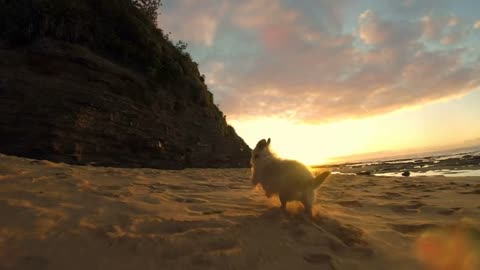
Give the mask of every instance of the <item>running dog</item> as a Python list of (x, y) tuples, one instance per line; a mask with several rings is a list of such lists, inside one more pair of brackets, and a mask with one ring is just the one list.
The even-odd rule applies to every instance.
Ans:
[(316, 195), (315, 191), (325, 180), (331, 173), (326, 171), (314, 177), (314, 176), (308, 167), (297, 161), (282, 159), (275, 156), (270, 149), (270, 138), (267, 140), (263, 139), (258, 142), (251, 155), (251, 180), (254, 185), (260, 184), (264, 190), (267, 197), (277, 194), (280, 200), (282, 210), (286, 211), (286, 205), (288, 201), (299, 201), (303, 203), (306, 213), (312, 215), (312, 208)]

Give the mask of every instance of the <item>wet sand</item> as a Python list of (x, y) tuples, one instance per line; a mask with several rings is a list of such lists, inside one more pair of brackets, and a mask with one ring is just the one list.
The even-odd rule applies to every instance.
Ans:
[(171, 171), (148, 169), (126, 169), (67, 165), (0, 155), (0, 269), (304, 269), (442, 269), (480, 269), (480, 233), (475, 228), (480, 228), (480, 177), (382, 177), (347, 175), (332, 175), (318, 191), (313, 220), (303, 216), (301, 204), (289, 203), (287, 215), (280, 211), (278, 198), (267, 199), (259, 189), (251, 186), (248, 169), (190, 169), (182, 171)]

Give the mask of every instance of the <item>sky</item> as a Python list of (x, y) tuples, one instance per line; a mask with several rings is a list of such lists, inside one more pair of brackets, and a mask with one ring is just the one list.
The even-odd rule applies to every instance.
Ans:
[(205, 76), (208, 87), (214, 94), (215, 102), (227, 116), (227, 120), (251, 148), (262, 138), (272, 138), (272, 147), (281, 157), (297, 159), (309, 164), (317, 164), (367, 153), (404, 153), (465, 144), (480, 139), (480, 44), (480, 1), (474, 0), (452, 1), (442, 0), (258, 0), (164, 0), (157, 24), (174, 40), (182, 40), (188, 43), (188, 50)]

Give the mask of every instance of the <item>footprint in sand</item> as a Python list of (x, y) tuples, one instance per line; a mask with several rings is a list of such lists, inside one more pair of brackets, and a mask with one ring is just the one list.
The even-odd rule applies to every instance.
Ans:
[(231, 189), (235, 189), (242, 190), (246, 188), (246, 187), (245, 185), (231, 184), (233, 185), (229, 185), (228, 188)]
[(158, 185), (147, 184), (139, 182), (132, 182), (130, 186), (132, 187), (135, 186), (140, 186), (145, 187), (151, 190), (150, 191), (150, 192), (155, 193), (161, 193), (165, 191), (166, 191), (166, 187)]
[(303, 256), (304, 260), (309, 263), (311, 264), (320, 265), (326, 265), (330, 266), (331, 269), (335, 269), (334, 268), (332, 264), (332, 258), (330, 255), (323, 253), (315, 253), (311, 254), (308, 254)]
[(437, 213), (441, 215), (451, 215), (457, 211), (450, 209), (441, 209), (443, 210), (439, 210)]
[(358, 201), (354, 200), (347, 200), (345, 201), (341, 201), (335, 202), (338, 204), (345, 207), (348, 207), (353, 208), (360, 207), (364, 206)]
[(128, 191), (119, 192), (122, 187), (120, 186), (98, 186), (94, 192), (93, 190), (93, 193), (98, 195), (107, 197), (118, 198), (122, 196), (131, 196), (131, 193)]
[(200, 205), (192, 205), (188, 207), (188, 210), (192, 212), (197, 215), (206, 215), (221, 214), (225, 211), (222, 210), (216, 209), (206, 206)]
[(380, 195), (375, 195), (369, 196), (375, 198), (386, 199), (388, 200), (401, 198), (403, 196), (399, 193), (393, 192), (385, 192), (384, 194)]
[(122, 188), (122, 186), (118, 185), (119, 186), (113, 185), (108, 185), (104, 186), (98, 186), (97, 190), (102, 191), (118, 190)]
[(208, 240), (208, 242), (204, 245), (211, 251), (226, 251), (231, 250), (237, 247), (238, 245), (238, 240), (234, 238), (227, 237), (221, 236), (215, 236)]
[(333, 219), (326, 217), (316, 217), (313, 223), (318, 226), (322, 228), (322, 230), (332, 234), (337, 238), (345, 245), (349, 247), (363, 247), (367, 246), (367, 242), (365, 240), (365, 235), (364, 231), (360, 229), (349, 224), (343, 224)]
[(425, 206), (425, 204), (420, 201), (410, 201), (409, 204), (389, 204), (388, 207), (393, 211), (397, 213), (418, 213), (420, 208), (423, 206)]
[(415, 234), (424, 231), (428, 229), (435, 228), (437, 227), (437, 225), (426, 223), (423, 223), (419, 224), (390, 224), (393, 230), (397, 231), (403, 234)]
[(289, 226), (288, 231), (289, 231), (289, 235), (294, 239), (298, 239), (297, 240), (301, 239), (305, 236), (307, 232), (300, 226)]
[(207, 203), (208, 201), (209, 200), (193, 198), (181, 197), (175, 197), (173, 200), (177, 202), (184, 203)]
[(457, 193), (464, 194), (475, 194), (480, 195), (480, 189), (475, 189), (477, 190), (467, 191), (460, 191)]
[(417, 190), (424, 192), (433, 192), (436, 191), (432, 189), (428, 186), (424, 184), (414, 184), (406, 183), (408, 184), (403, 184), (403, 188)]
[(463, 208), (459, 207), (453, 207), (455, 208), (443, 209), (438, 211), (437, 213), (443, 215), (451, 215), (455, 213), (463, 211)]
[(211, 266), (214, 263), (208, 254), (201, 253), (197, 253), (190, 258), (190, 260), (193, 265), (207, 267)]
[(59, 179), (66, 179), (72, 177), (72, 176), (65, 173), (55, 173), (56, 178)]
[(159, 220), (153, 219), (151, 220), (143, 220), (139, 222), (135, 225), (135, 232), (141, 234), (171, 235), (172, 234), (182, 233), (193, 230), (198, 229), (214, 229), (226, 226), (220, 222), (206, 221), (187, 221), (165, 220)]
[(19, 259), (16, 264), (17, 264), (15, 268), (13, 269), (26, 269), (24, 270), (31, 269), (40, 270), (44, 269), (48, 269), (49, 262), (47, 258), (42, 257), (38, 256), (26, 256)]
[(162, 203), (161, 202), (159, 198), (157, 198), (150, 196), (146, 195), (148, 196), (143, 196), (138, 198), (138, 200), (139, 200), (146, 203), (150, 204), (154, 204), (154, 205)]

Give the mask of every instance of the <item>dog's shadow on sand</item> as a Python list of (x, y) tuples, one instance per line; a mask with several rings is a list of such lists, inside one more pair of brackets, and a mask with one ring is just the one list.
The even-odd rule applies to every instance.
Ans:
[(286, 211), (279, 208), (269, 208), (264, 213), (257, 217), (260, 222), (267, 223), (264, 225), (281, 224), (282, 228), (287, 230), (294, 234), (293, 236), (303, 236), (307, 231), (311, 234), (321, 234), (333, 239), (342, 246), (347, 247), (366, 247), (368, 244), (365, 239), (365, 233), (360, 229), (348, 224), (343, 224), (319, 210), (314, 211), (313, 215), (311, 216), (305, 213), (302, 206), (295, 205), (291, 208), (289, 204)]
[(371, 257), (374, 253), (366, 239), (364, 232), (357, 228), (347, 224), (343, 224), (323, 213), (315, 211), (313, 218), (298, 209), (288, 207), (286, 212), (279, 208), (272, 207), (266, 209), (263, 213), (253, 216), (244, 216), (236, 220), (240, 229), (242, 235), (248, 235), (254, 239), (247, 239), (249, 244), (244, 247), (244, 251), (250, 249), (254, 250), (258, 249), (256, 245), (261, 246), (266, 249), (271, 253), (281, 257), (283, 253), (282, 249), (276, 250), (277, 246), (283, 247), (288, 246), (298, 255), (300, 255), (304, 263), (310, 265), (323, 266), (323, 269), (335, 269), (337, 264), (342, 256)]

